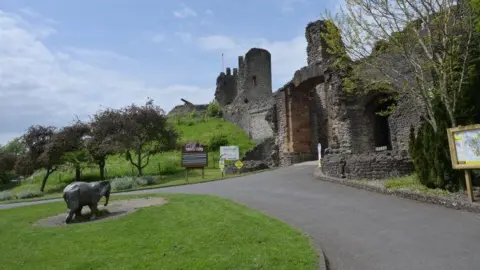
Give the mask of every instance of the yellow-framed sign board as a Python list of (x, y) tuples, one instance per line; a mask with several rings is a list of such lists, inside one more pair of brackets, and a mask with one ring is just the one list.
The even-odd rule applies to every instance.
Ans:
[(471, 169), (480, 169), (480, 123), (475, 125), (463, 126), (447, 129), (450, 153), (452, 165), (453, 169), (463, 169), (465, 172), (465, 177), (467, 192), (470, 201), (474, 202), (474, 196), (472, 188), (471, 173)]
[(453, 168), (456, 169), (480, 169), (480, 124), (472, 125), (453, 128), (447, 129), (451, 159)]

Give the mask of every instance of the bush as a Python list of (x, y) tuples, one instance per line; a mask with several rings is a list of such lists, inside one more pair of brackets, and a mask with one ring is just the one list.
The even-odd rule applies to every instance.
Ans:
[(14, 195), (13, 197), (12, 193), (6, 191), (2, 191), (1, 193), (0, 191), (0, 201), (5, 201), (14, 199)]
[(111, 182), (112, 189), (116, 191), (126, 190), (133, 189), (136, 185), (136, 181), (131, 177), (121, 177), (117, 178), (114, 178)]
[(148, 181), (146, 179), (142, 178), (138, 177), (140, 178), (136, 178), (135, 181), (136, 185), (139, 186), (146, 186), (148, 185)]
[(219, 150), (221, 146), (225, 146), (229, 144), (229, 142), (228, 138), (226, 134), (218, 134), (211, 137), (211, 138), (209, 142), (209, 150), (212, 151), (217, 151)]
[(43, 193), (39, 192), (41, 191), (33, 190), (29, 190), (25, 191), (20, 191), (17, 195), (16, 197), (19, 199), (25, 199), (41, 197), (43, 196)]
[(145, 176), (144, 175), (143, 180), (146, 181), (147, 185), (153, 185), (157, 184), (157, 177), (153, 176)]
[(222, 111), (219, 104), (217, 102), (213, 101), (207, 106), (206, 113), (205, 111), (206, 116), (211, 117), (222, 117)]
[(458, 191), (459, 185), (462, 181), (459, 181), (460, 177), (459, 172), (452, 169), (449, 148), (448, 137), (445, 131), (450, 126), (446, 112), (441, 103), (435, 104), (435, 111), (437, 118), (438, 131), (434, 132), (432, 126), (425, 121), (418, 130), (415, 137), (415, 130), (411, 127), (410, 134), (409, 152), (413, 160), (415, 170), (421, 184), (429, 188), (437, 188), (446, 189), (453, 192)]

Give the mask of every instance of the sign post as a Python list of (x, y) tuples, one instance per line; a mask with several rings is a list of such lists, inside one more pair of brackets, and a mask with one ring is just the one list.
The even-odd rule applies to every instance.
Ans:
[(243, 166), (243, 163), (239, 160), (235, 162), (235, 166), (236, 166), (239, 172), (240, 173), (241, 173), (240, 170)]
[(320, 143), (319, 142), (317, 146), (318, 154), (318, 167), (320, 168), (322, 167), (321, 162), (321, 158), (322, 148)]
[(474, 201), (471, 178), (471, 169), (480, 169), (480, 124), (465, 126), (447, 129), (450, 153), (453, 169), (461, 169), (465, 170), (465, 177), (467, 194), (471, 203)]
[(224, 176), (224, 174), (225, 162), (223, 158), (224, 157), (220, 157), (219, 163), (219, 167), (222, 174), (222, 179)]
[(202, 180), (204, 177), (204, 169), (208, 164), (208, 155), (207, 146), (203, 145), (198, 142), (188, 142), (183, 145), (182, 151), (182, 167), (186, 168), (185, 174), (186, 180), (188, 183), (188, 171), (192, 169), (202, 169)]

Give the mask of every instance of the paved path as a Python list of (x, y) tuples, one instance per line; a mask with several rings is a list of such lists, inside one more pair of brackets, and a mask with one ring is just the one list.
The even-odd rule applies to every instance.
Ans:
[[(300, 165), (240, 178), (194, 185), (153, 190), (159, 192), (214, 194), (227, 197), (281, 219), (304, 231), (312, 237), (314, 244), (323, 249), (332, 269), (379, 270), (402, 269), (420, 270), (424, 269), (443, 270), (480, 269), (480, 216), (475, 214), (366, 191), (313, 179), (313, 165)], [(11, 207), (4, 205), (0, 205), (0, 208)], [(154, 192), (151, 190), (137, 193)]]

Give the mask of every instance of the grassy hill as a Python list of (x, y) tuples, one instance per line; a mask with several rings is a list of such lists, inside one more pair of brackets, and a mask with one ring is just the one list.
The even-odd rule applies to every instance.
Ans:
[[(238, 145), (240, 149), (240, 156), (255, 146), (254, 142), (250, 140), (245, 132), (236, 126), (222, 119), (216, 118), (206, 118), (178, 117), (169, 119), (176, 129), (181, 135), (179, 144), (189, 141), (197, 141), (209, 145), (212, 139), (220, 135), (224, 135), (230, 145)], [(144, 175), (148, 175), (163, 176), (163, 178), (177, 179), (183, 177), (185, 171), (181, 166), (181, 151), (172, 151), (170, 152), (161, 153), (151, 157), (149, 164), (143, 171)], [(121, 155), (108, 156), (106, 167), (106, 178), (112, 178), (130, 176), (135, 176), (137, 172), (131, 164)], [(65, 167), (55, 172), (49, 178), (45, 190), (46, 194), (60, 192), (66, 185), (74, 180), (74, 170)], [(45, 171), (38, 171), (27, 179), (23, 180), (21, 185), (15, 187), (9, 191), (13, 194), (30, 191), (39, 191), (41, 181)], [(82, 174), (82, 180), (89, 181), (99, 180), (99, 173), (97, 165), (92, 165), (83, 169)], [(209, 152), (209, 168), (218, 168), (218, 152)]]

